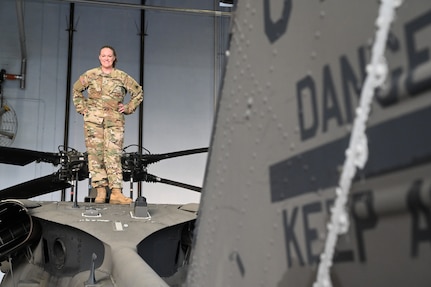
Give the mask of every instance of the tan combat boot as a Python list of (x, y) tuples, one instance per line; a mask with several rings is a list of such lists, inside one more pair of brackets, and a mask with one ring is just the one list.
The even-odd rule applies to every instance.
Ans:
[(105, 203), (106, 201), (106, 188), (104, 187), (98, 187), (96, 188), (97, 192), (97, 195), (94, 201), (96, 203)]
[(109, 203), (112, 204), (130, 204), (132, 201), (132, 199), (124, 196), (122, 193), (120, 188), (113, 188), (110, 197), (110, 199)]

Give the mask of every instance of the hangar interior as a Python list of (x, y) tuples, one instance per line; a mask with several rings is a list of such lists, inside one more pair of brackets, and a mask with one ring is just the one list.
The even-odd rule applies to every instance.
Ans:
[[(46, 152), (56, 152), (65, 146), (85, 152), (82, 116), (76, 112), (72, 102), (71, 86), (83, 72), (99, 65), (98, 57), (99, 49), (106, 44), (115, 47), (117, 54), (117, 68), (126, 72), (143, 85), (144, 93), (143, 108), (126, 117), (125, 146), (128, 152), (138, 152), (139, 145), (154, 154), (197, 148), (208, 147), (211, 139), (211, 132), (219, 91), (222, 84), (223, 68), (227, 60), (226, 51), (228, 46), (232, 7), (221, 6), (218, 0), (121, 0), (111, 1), (1, 0), (0, 5), (0, 24), (2, 35), (0, 46), (0, 68), (7, 75), (2, 82), (2, 103), (7, 103), (14, 115), (8, 118), (2, 115), (3, 127), (13, 128), (13, 139), (3, 136), (0, 145)], [(148, 170), (151, 174), (196, 186), (202, 186), (208, 153), (203, 153), (165, 160), (149, 166)], [(163, 183), (133, 183), (133, 190), (142, 189), (142, 194), (151, 203), (178, 203), (199, 202), (201, 193)], [(34, 162), (25, 166), (0, 165), (1, 189), (56, 172), (58, 167), (51, 164)], [(88, 194), (88, 180), (82, 180), (77, 186), (79, 202)], [(61, 191), (36, 197), (39, 200), (61, 200)], [(130, 183), (124, 182), (124, 193), (128, 195)], [(66, 201), (71, 197), (66, 190)]]

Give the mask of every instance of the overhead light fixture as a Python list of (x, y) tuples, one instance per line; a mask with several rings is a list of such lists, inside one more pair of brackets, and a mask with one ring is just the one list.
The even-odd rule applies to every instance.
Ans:
[(233, 7), (233, 1), (235, 0), (220, 0), (219, 2), (219, 6), (222, 7)]

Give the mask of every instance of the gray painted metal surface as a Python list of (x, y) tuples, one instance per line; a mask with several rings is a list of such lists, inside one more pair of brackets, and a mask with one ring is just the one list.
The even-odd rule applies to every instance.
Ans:
[[(81, 203), (76, 208), (72, 202), (43, 202), (37, 203), (26, 200), (20, 201), (1, 201), (2, 215), (6, 210), (5, 204), (21, 204), (26, 207), (26, 211), (33, 219), (34, 234), (40, 233), (32, 243), (30, 239), (18, 253), (27, 255), (23, 258), (15, 252), (10, 254), (11, 260), (7, 259), (2, 261), (2, 271), (7, 272), (0, 286), (157, 286), (164, 287), (178, 285), (183, 281), (181, 260), (185, 258), (182, 242), (191, 222), (196, 218), (197, 205), (193, 204), (183, 207), (179, 205), (148, 205), (148, 216), (138, 218), (132, 205), (120, 205)], [(14, 215), (10, 226), (2, 216), (2, 249), (9, 243), (5, 240), (23, 233), (23, 224), (15, 220), (24, 209)], [(173, 232), (168, 239), (162, 234), (172, 228), (181, 232), (176, 236)], [(161, 262), (165, 264), (173, 271), (166, 276), (166, 269), (156, 267)], [(155, 236), (156, 244), (146, 241), (150, 236)], [(94, 272), (94, 282), (90, 281), (90, 272)], [(169, 254), (165, 249), (170, 249), (175, 252)], [(162, 270), (165, 276), (160, 276)], [(144, 258), (151, 258), (146, 262)], [(12, 210), (10, 205), (7, 210)]]
[[(366, 75), (379, 7), (378, 1), (240, 1), (234, 14), (229, 58), (216, 119), (203, 192), (191, 267), (188, 275), (187, 286), (312, 286), (325, 242), (331, 207), (335, 198), (335, 190), (341, 171), (362, 84)], [(431, 4), (427, 1), (406, 1), (397, 10), (385, 52), (389, 74), (384, 86), (377, 91), (367, 128), (369, 154), (367, 163), (363, 170), (359, 170), (351, 188), (348, 205), (350, 224), (348, 232), (338, 238), (331, 271), (332, 286), (429, 286), (431, 260), (431, 154), (429, 117), (431, 104), (431, 72), (430, 68)]]

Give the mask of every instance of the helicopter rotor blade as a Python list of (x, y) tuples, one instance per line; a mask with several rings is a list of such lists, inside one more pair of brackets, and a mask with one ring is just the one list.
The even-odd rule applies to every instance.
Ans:
[(8, 147), (0, 147), (0, 163), (16, 165), (24, 166), (34, 161), (41, 162), (46, 162), (51, 163), (55, 165), (58, 165), (60, 161), (60, 156), (56, 153), (42, 152), (24, 149)]
[(2, 190), (0, 190), (0, 200), (9, 199), (11, 198), (16, 199), (26, 199), (45, 194), (55, 191), (67, 188), (72, 186), (69, 182), (60, 180), (57, 173), (53, 173), (53, 174), (42, 177), (19, 184)]
[(195, 148), (197, 149), (192, 149), (174, 152), (167, 153), (161, 154), (148, 154), (142, 155), (142, 160), (146, 162), (148, 164), (154, 163), (164, 159), (172, 158), (182, 156), (194, 154), (207, 152), (209, 148)]
[(169, 179), (161, 178), (151, 174), (147, 174), (146, 177), (146, 182), (162, 183), (179, 187), (192, 190), (197, 192), (201, 192), (202, 188), (200, 187), (195, 186), (179, 182), (170, 180)]

